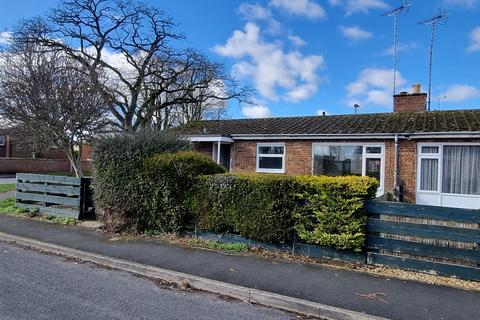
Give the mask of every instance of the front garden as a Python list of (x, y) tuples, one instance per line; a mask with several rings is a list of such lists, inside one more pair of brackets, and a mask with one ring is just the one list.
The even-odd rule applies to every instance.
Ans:
[(226, 174), (224, 169), (202, 154), (190, 150), (188, 143), (168, 134), (145, 131), (134, 135), (112, 136), (98, 142), (94, 152), (94, 195), (97, 215), (109, 232), (164, 233), (210, 232), (217, 234), (234, 234), (252, 240), (275, 244), (304, 243), (339, 249), (361, 250), (364, 246), (366, 215), (364, 204), (366, 200), (374, 197), (377, 184), (376, 179), (365, 177), (323, 177), (246, 174)]

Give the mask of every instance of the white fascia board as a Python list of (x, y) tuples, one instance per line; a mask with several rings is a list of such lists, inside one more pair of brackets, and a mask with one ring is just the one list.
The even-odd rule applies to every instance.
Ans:
[(232, 138), (223, 136), (204, 136), (200, 135), (198, 136), (186, 136), (185, 138), (190, 141), (193, 142), (227, 142), (232, 143), (234, 140)]

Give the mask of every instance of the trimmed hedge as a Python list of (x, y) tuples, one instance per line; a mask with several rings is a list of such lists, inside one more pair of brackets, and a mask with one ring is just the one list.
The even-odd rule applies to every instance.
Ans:
[(192, 151), (182, 151), (184, 152), (159, 154), (149, 158), (145, 162), (144, 173), (142, 178), (144, 191), (142, 194), (144, 201), (140, 205), (141, 210), (140, 223), (142, 231), (147, 230), (161, 232), (177, 232), (194, 229), (195, 224), (195, 216), (193, 212), (193, 189), (197, 182), (197, 177), (201, 175), (209, 175), (213, 174), (224, 173), (225, 169), (221, 166), (217, 164), (210, 158), (200, 153)]
[[(168, 165), (164, 165), (165, 161), (158, 159), (146, 160), (151, 157), (160, 154), (189, 150), (191, 144), (168, 133), (147, 130), (137, 132), (133, 134), (125, 133), (111, 136), (98, 140), (94, 146), (93, 154), (94, 172), (94, 199), (98, 218), (104, 223), (107, 230), (113, 232), (131, 231), (142, 232), (153, 226), (158, 227), (163, 220), (155, 216), (163, 214), (159, 208), (152, 208), (152, 202), (161, 204), (161, 200), (156, 200), (151, 197), (174, 197), (168, 200), (173, 203), (178, 195), (170, 192), (173, 186), (160, 182), (176, 174), (178, 166), (182, 168), (182, 173), (188, 172), (187, 177), (199, 174), (207, 174), (224, 172), (219, 168), (210, 171), (212, 161), (200, 155), (189, 153), (169, 157)], [(160, 226), (162, 230), (174, 230), (179, 229), (183, 218), (179, 218), (168, 224)], [(172, 214), (172, 208), (168, 206), (166, 215)], [(200, 169), (207, 164), (207, 170)]]
[(378, 184), (375, 179), (367, 177), (297, 177), (274, 175), (236, 175), (229, 174), (202, 177), (197, 187), (195, 202), (195, 208), (199, 221), (199, 227), (206, 231), (236, 233), (255, 240), (271, 242), (292, 242), (299, 238), (307, 243), (343, 249), (360, 250), (364, 245), (366, 214), (363, 209), (364, 201), (374, 197)]
[(295, 188), (295, 180), (291, 177), (272, 175), (227, 175), (203, 176), (199, 182), (196, 192), (195, 207), (199, 220), (199, 229), (224, 233), (236, 233), (249, 238), (269, 242), (284, 242), (293, 239), (294, 223), (292, 213), (296, 205), (294, 192)]
[(315, 177), (310, 176), (295, 178), (301, 187), (299, 195), (304, 204), (296, 208), (294, 215), (296, 222), (295, 227), (298, 237), (308, 243), (340, 249), (362, 250), (365, 241), (366, 229), (365, 231), (367, 217), (364, 208), (365, 200), (374, 198), (379, 183), (374, 178), (353, 176), (343, 177), (333, 177), (323, 176)]

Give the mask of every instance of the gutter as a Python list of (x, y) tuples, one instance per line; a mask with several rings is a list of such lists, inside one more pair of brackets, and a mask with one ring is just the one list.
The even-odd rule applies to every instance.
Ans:
[(443, 139), (453, 138), (457, 139), (462, 138), (480, 138), (480, 132), (434, 132), (430, 133), (380, 133), (358, 134), (265, 134), (261, 135), (255, 134), (232, 134), (231, 137), (234, 140), (291, 140), (295, 139), (300, 140), (319, 140), (323, 139), (328, 140), (344, 140), (348, 139), (357, 140), (361, 140), (366, 138), (373, 139), (395, 139), (395, 135), (400, 139), (422, 139), (445, 138)]

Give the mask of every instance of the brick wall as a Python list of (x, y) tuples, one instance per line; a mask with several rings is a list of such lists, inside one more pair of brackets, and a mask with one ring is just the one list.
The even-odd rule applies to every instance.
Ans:
[[(317, 142), (328, 143), (353, 143), (357, 144), (368, 143), (385, 143), (385, 191), (393, 189), (394, 163), (394, 139), (382, 141), (374, 140), (365, 141), (351, 140), (318, 141), (304, 140), (272, 141), (237, 141), (233, 144), (232, 153), (232, 172), (242, 173), (243, 172), (255, 172), (256, 168), (256, 147), (257, 143), (268, 142), (285, 142), (286, 152), (286, 174), (295, 175), (310, 175), (312, 172), (312, 144)], [(399, 140), (399, 166), (398, 170), (399, 178), (404, 184), (404, 199), (408, 202), (414, 202), (416, 189), (416, 141)]]
[(416, 93), (412, 94), (404, 93), (400, 93), (393, 97), (394, 102), (393, 105), (393, 112), (411, 112), (426, 111), (426, 104), (427, 94), (423, 93)]
[[(36, 159), (14, 158), (0, 158), (0, 174), (27, 173), (55, 172), (67, 172), (71, 171), (70, 163), (68, 160), (56, 159)], [(91, 161), (82, 161), (82, 169), (91, 171)]]
[(194, 149), (199, 152), (211, 158), (212, 157), (213, 147), (213, 143), (211, 142), (198, 142), (194, 144)]

